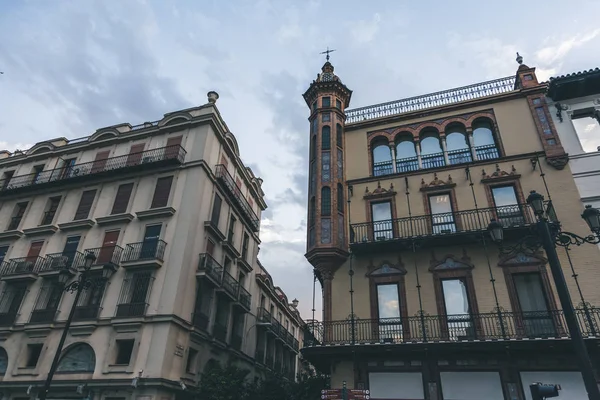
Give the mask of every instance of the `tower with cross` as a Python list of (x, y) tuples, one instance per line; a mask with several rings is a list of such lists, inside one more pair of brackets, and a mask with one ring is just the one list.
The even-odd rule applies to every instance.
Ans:
[(347, 244), (348, 232), (346, 224), (346, 195), (344, 187), (345, 178), (344, 157), (344, 128), (346, 116), (344, 111), (349, 105), (352, 93), (334, 73), (334, 67), (329, 61), (331, 52), (336, 51), (328, 49), (320, 54), (326, 54), (326, 61), (316, 79), (310, 86), (303, 96), (310, 111), (309, 119), (310, 123), (310, 163), (309, 176), (307, 252), (305, 256), (313, 266), (321, 282), (323, 289), (323, 320), (331, 320), (331, 284), (337, 270), (349, 257)]

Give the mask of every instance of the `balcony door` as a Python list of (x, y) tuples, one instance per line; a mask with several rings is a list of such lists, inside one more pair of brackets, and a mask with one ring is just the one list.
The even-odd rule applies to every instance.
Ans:
[(377, 284), (377, 291), (379, 340), (385, 342), (402, 342), (403, 336), (401, 313), (400, 305), (399, 286), (396, 282), (391, 284)]
[(44, 243), (44, 241), (37, 241), (31, 243), (26, 259), (25, 263), (19, 263), (17, 266), (17, 272), (33, 271), (38, 260), (38, 258)]
[(513, 278), (526, 336), (531, 337), (548, 337), (556, 334), (552, 316), (549, 310), (547, 298), (544, 289), (541, 276), (536, 272), (531, 273), (524, 273), (514, 274)]
[(386, 202), (371, 203), (371, 207), (373, 228), (373, 236), (375, 241), (386, 240), (393, 239), (393, 225), (391, 205), (391, 201), (384, 201)]
[(449, 340), (467, 340), (475, 338), (475, 332), (472, 320), (471, 310), (466, 282), (463, 278), (455, 278), (441, 280), (444, 303), (446, 324)]
[(146, 144), (142, 143), (140, 144), (136, 144), (131, 146), (130, 151), (127, 157), (126, 164), (126, 166), (131, 166), (140, 164), (145, 146), (145, 145)]
[(112, 262), (113, 255), (117, 241), (119, 237), (120, 231), (118, 230), (106, 232), (104, 238), (99, 254), (95, 263), (100, 265)]
[(497, 219), (504, 227), (511, 227), (525, 224), (522, 211), (517, 199), (517, 194), (513, 185), (495, 187), (491, 189), (494, 202)]
[(66, 267), (79, 267), (76, 265), (72, 265), (75, 258), (81, 237), (82, 236), (70, 236), (72, 237), (67, 237), (67, 239), (62, 253), (67, 261)]
[(155, 258), (157, 256), (158, 244), (162, 227), (159, 223), (158, 225), (153, 225), (147, 226), (145, 232), (143, 240), (139, 257), (141, 259)]
[(445, 194), (429, 195), (429, 203), (431, 212), (432, 228), (432, 232), (435, 234), (452, 233), (456, 232), (456, 227), (450, 194)]
[(105, 151), (101, 151), (97, 153), (94, 161), (91, 168), (91, 173), (96, 173), (100, 172), (104, 170), (107, 164), (108, 158), (110, 154), (110, 153), (109, 149)]

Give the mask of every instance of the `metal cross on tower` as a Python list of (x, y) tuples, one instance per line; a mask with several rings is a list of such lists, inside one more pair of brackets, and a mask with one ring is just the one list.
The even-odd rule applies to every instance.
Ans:
[(319, 53), (322, 54), (326, 54), (326, 61), (329, 61), (330, 57), (330, 53), (336, 51), (335, 49), (330, 50), (327, 46), (327, 50), (323, 52)]

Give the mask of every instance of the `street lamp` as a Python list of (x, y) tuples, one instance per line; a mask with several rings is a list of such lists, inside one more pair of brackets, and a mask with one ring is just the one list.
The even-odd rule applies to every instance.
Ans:
[[(540, 245), (544, 248), (564, 315), (567, 326), (569, 330), (573, 346), (579, 365), (589, 400), (600, 400), (600, 391), (596, 382), (591, 361), (588, 354), (578, 322), (559, 259), (556, 250), (556, 245), (567, 247), (571, 245), (580, 245), (584, 243), (595, 244), (600, 243), (600, 211), (590, 206), (586, 206), (582, 216), (592, 231), (591, 235), (583, 237), (570, 232), (562, 231), (558, 222), (549, 222), (547, 215), (551, 206), (545, 209), (544, 196), (531, 190), (526, 203), (532, 208), (537, 220), (536, 225), (537, 237), (524, 237), (520, 241)], [(503, 239), (503, 225), (492, 218), (488, 227), (488, 231), (493, 241), (502, 246)]]
[[(67, 283), (72, 276), (72, 274), (68, 267), (65, 267), (59, 271), (58, 278), (58, 282), (62, 285), (65, 292), (75, 293), (75, 297), (66, 322), (50, 368), (43, 388), (38, 397), (39, 400), (46, 400), (47, 395), (59, 362), (61, 353), (75, 312), (78, 301), (83, 291), (98, 284), (94, 281), (90, 280), (88, 276), (92, 266), (96, 260), (96, 255), (89, 251), (85, 256), (83, 270), (76, 280), (68, 284)], [(115, 270), (114, 266), (107, 263), (102, 267), (102, 276), (103, 280), (109, 280)]]

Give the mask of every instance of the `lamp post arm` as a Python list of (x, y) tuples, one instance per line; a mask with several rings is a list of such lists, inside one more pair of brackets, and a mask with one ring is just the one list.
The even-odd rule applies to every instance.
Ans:
[(538, 231), (541, 237), (543, 246), (547, 256), (551, 272), (556, 285), (556, 289), (570, 334), (573, 345), (580, 367), (582, 376), (589, 400), (600, 400), (600, 393), (593, 370), (592, 364), (587, 351), (585, 343), (582, 336), (563, 272), (556, 249), (554, 239), (548, 221), (542, 218), (537, 223)]
[(600, 234), (594, 234), (584, 237), (578, 235), (570, 232), (561, 231), (557, 233), (555, 240), (555, 244), (562, 247), (569, 247), (573, 245), (579, 246), (586, 243), (589, 244), (600, 244)]
[[(47, 395), (51, 385), (53, 377), (56, 371), (62, 350), (70, 327), (74, 316), (75, 309), (81, 294), (87, 285), (87, 271), (84, 271), (81, 276), (78, 282), (72, 282), (77, 285), (76, 287), (76, 294), (66, 322), (58, 345), (55, 351), (55, 354), (42, 391), (38, 397), (39, 400), (46, 400)], [(68, 290), (73, 284), (66, 286), (65, 290)]]

